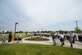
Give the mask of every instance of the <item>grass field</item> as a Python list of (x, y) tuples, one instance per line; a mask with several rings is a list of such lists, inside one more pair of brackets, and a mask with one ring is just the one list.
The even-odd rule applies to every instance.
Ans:
[(4, 45), (0, 45), (0, 55), (82, 55), (82, 49), (81, 49), (67, 48), (54, 46), (43, 45), (33, 44), (8, 44), (6, 45), (2, 46)]

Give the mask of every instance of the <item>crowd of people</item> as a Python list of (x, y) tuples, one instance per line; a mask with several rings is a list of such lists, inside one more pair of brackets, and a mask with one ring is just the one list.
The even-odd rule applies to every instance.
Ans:
[[(65, 40), (68, 40), (70, 44), (70, 47), (73, 47), (73, 44), (75, 44), (75, 41), (77, 37), (76, 38), (77, 35), (76, 33), (72, 32), (65, 33), (63, 32), (54, 32), (50, 33), (51, 38), (52, 36), (53, 45), (57, 45), (56, 39), (59, 39), (62, 47), (63, 45), (64, 47), (65, 43), (64, 44)], [(10, 42), (14, 43), (15, 38), (13, 34), (10, 32), (8, 36), (8, 42)], [(6, 36), (5, 32), (3, 32), (2, 37), (2, 43), (3, 45), (6, 44)], [(19, 42), (20, 39), (21, 41), (22, 36), (19, 32), (19, 34), (17, 38), (18, 42)], [(78, 34), (79, 35), (80, 35), (82, 34)], [(80, 37), (80, 39), (81, 39), (81, 38)]]
[[(11, 31), (8, 36), (8, 42), (10, 42), (14, 43), (14, 41), (15, 39), (13, 34), (12, 33)], [(2, 45), (6, 44), (6, 33), (4, 31), (1, 38), (2, 40)], [(21, 38), (22, 40), (22, 35), (20, 33), (16, 39), (17, 39), (17, 41), (18, 43)]]
[(73, 33), (71, 32), (69, 32), (65, 34), (64, 32), (59, 32), (61, 33), (51, 33), (52, 41), (53, 41), (53, 45), (54, 45), (58, 44), (56, 42), (57, 37), (60, 41), (61, 42), (61, 46), (64, 46), (64, 41), (66, 38), (69, 42), (70, 44), (70, 48), (71, 46), (72, 48), (74, 43), (75, 45), (76, 35), (73, 31)]

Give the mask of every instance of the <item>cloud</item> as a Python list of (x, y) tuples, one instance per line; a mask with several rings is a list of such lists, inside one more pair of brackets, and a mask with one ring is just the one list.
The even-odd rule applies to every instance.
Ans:
[[(0, 7), (1, 5), (0, 15), (5, 21), (2, 22), (2, 24), (8, 24), (6, 25), (14, 27), (14, 23), (17, 22), (19, 22), (18, 29), (21, 30), (29, 30), (27, 29), (32, 30), (41, 30), (43, 28), (48, 30), (55, 29), (51, 26), (55, 25), (56, 28), (58, 24), (61, 23), (62, 23), (60, 26), (63, 26), (62, 28), (65, 29), (64, 27), (62, 24), (64, 24), (63, 22), (72, 20), (73, 21), (77, 19), (78, 20), (80, 20), (82, 17), (82, 1), (80, 0), (7, 0), (9, 1), (4, 0), (3, 2), (2, 0)], [(9, 20), (10, 22), (7, 21)], [(5, 19), (6, 18), (8, 19)], [(11, 23), (13, 24), (10, 24)]]

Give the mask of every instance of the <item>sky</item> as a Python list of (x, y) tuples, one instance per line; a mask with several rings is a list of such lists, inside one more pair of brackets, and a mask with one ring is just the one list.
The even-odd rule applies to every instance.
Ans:
[(6, 30), (9, 31), (14, 31), (15, 22), (18, 22), (17, 27), (17, 31), (53, 31), (64, 30), (71, 31), (69, 30), (74, 30), (74, 29), (76, 26), (75, 21), (78, 20), (78, 25), (81, 30), (82, 28), (82, 24), (81, 26), (82, 22), (82, 0), (0, 0), (0, 31)]

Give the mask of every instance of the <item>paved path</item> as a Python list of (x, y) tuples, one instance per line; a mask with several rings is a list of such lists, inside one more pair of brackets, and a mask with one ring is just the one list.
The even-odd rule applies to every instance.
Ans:
[[(48, 41), (31, 41), (23, 39), (22, 43), (27, 43), (40, 44), (44, 44), (49, 45), (53, 45), (52, 38), (47, 38), (50, 40)], [(82, 43), (78, 41), (76, 41), (74, 45), (73, 43), (73, 47), (76, 48), (82, 49)], [(66, 40), (65, 43), (64, 47), (70, 47), (70, 45), (69, 41)], [(56, 39), (57, 46), (60, 46), (61, 45), (60, 40)]]
[[(47, 38), (50, 40), (48, 41), (34, 41), (24, 40), (27, 38), (25, 38), (21, 40), (23, 41), (18, 43), (26, 43), (39, 44), (44, 44), (49, 45), (53, 45), (52, 38), (51, 37)], [(78, 41), (76, 41), (74, 45), (73, 43), (73, 47), (75, 48), (82, 49), (82, 43)], [(69, 41), (66, 40), (65, 43), (64, 47), (70, 47), (70, 45)], [(57, 46), (60, 46), (60, 42), (57, 38), (56, 40)], [(14, 42), (17, 43), (17, 41)], [(0, 43), (1, 45), (1, 40)], [(7, 40), (6, 42), (8, 42)]]

